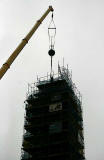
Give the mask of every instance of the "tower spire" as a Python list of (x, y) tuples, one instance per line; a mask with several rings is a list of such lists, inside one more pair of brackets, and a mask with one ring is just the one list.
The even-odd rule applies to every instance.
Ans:
[(54, 46), (55, 44), (55, 38), (56, 32), (56, 28), (53, 18), (53, 13), (52, 11), (51, 21), (48, 28), (49, 44), (49, 49), (48, 53), (51, 57), (51, 71), (50, 75), (52, 78), (52, 66), (53, 62), (52, 64), (53, 59), (52, 59), (55, 54)]

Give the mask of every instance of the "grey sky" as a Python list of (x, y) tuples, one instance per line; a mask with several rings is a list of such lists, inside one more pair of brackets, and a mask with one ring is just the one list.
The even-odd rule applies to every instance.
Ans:
[[(61, 66), (63, 57), (65, 60), (65, 64), (69, 64), (69, 69), (71, 69), (73, 74), (73, 80), (80, 91), (83, 97), (84, 130), (85, 142), (85, 151), (87, 160), (103, 160), (104, 154), (103, 147), (104, 149), (104, 141), (103, 137), (104, 133), (104, 103), (103, 99), (104, 91), (104, 71), (103, 73), (104, 65), (104, 18), (104, 0), (33, 0), (0, 0), (0, 5), (0, 67), (17, 46), (21, 40), (28, 32), (37, 20), (38, 20), (48, 7), (51, 4), (55, 10), (54, 15), (54, 20), (56, 24), (57, 29), (55, 49), (56, 50), (56, 54), (54, 58), (54, 71), (57, 72), (57, 63), (59, 59), (59, 61)], [(13, 64), (10, 69), (3, 78), (0, 82), (0, 98), (1, 102), (0, 109), (0, 120), (1, 124), (0, 127), (0, 160), (19, 160), (20, 158), (22, 139), (23, 132), (24, 110), (24, 101), (26, 96), (27, 88), (27, 83), (36, 81), (36, 75), (42, 76), (46, 75), (50, 70), (50, 58), (48, 55), (48, 48), (49, 46), (47, 30), (50, 21), (51, 13), (44, 21), (40, 27), (30, 41)]]

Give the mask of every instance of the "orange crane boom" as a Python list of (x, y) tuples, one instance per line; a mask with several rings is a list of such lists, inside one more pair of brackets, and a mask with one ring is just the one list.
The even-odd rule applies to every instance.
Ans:
[(54, 11), (52, 7), (53, 6), (49, 6), (49, 7), (43, 15), (36, 23), (30, 31), (22, 41), (17, 47), (8, 59), (3, 65), (0, 70), (0, 80), (6, 72), (10, 67), (13, 62), (19, 54), (21, 51), (25, 46), (28, 42), (29, 40), (35, 32), (45, 18), (48, 14), (50, 11)]

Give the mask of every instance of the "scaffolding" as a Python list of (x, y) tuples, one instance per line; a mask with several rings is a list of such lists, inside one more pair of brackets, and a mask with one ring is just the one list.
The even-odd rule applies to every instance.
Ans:
[(25, 108), (26, 110), (24, 126), (25, 132), (23, 136), (22, 152), (21, 156), (21, 160), (58, 160), (56, 159), (65, 160), (85, 160), (84, 149), (83, 124), (82, 105), (82, 98), (80, 93), (72, 81), (72, 74), (73, 73), (69, 72), (68, 65), (66, 69), (63, 65), (61, 68), (58, 64), (58, 74), (48, 75), (48, 73), (46, 77), (37, 78), (37, 82), (32, 84), (28, 84), (28, 90), (26, 99), (25, 104)]

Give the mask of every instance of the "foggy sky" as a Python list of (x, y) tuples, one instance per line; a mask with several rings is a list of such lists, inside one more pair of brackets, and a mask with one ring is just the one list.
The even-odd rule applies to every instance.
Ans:
[[(0, 67), (10, 55), (36, 22), (47, 9), (49, 5), (52, 5), (54, 9), (54, 19), (56, 26), (57, 30), (55, 46), (56, 55), (54, 57), (53, 63), (54, 67), (54, 71), (57, 72), (57, 64), (59, 60), (61, 66), (64, 57), (65, 64), (69, 64), (69, 69), (72, 70), (72, 78), (77, 87), (82, 94), (83, 104), (84, 131), (85, 145), (85, 154), (87, 160), (104, 160), (104, 141), (103, 137), (104, 133), (104, 103), (103, 99), (104, 93), (104, 71), (103, 73), (104, 65), (104, 0), (33, 0), (1, 0), (0, 3)], [(47, 32), (51, 17), (51, 14), (49, 14), (32, 38), (0, 82), (0, 123), (1, 121), (0, 130), (0, 160), (20, 160), (22, 141), (24, 117), (24, 103), (26, 96), (27, 88), (27, 84), (36, 81), (37, 75), (42, 76), (47, 75), (47, 72), (50, 72), (50, 58), (48, 55), (49, 44), (48, 37), (48, 32)]]

